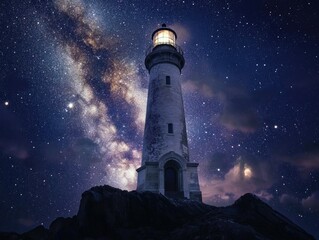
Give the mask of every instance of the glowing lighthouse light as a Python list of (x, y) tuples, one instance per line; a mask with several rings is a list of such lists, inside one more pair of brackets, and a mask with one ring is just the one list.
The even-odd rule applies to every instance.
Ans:
[(154, 32), (152, 38), (154, 47), (158, 45), (166, 44), (170, 45), (175, 46), (176, 38), (176, 33), (171, 29), (169, 27), (168, 29), (164, 23), (161, 28)]

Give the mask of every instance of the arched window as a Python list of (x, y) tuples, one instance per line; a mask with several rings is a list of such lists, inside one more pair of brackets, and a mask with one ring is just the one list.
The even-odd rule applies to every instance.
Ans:
[(173, 134), (173, 124), (172, 123), (168, 123), (168, 133)]

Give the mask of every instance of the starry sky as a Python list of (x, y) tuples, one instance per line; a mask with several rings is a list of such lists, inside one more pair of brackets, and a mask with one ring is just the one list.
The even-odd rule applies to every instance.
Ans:
[(156, 0), (152, 1), (140, 0), (59, 0), (37, 1), (18, 0), (0, 2), (0, 213), (0, 231), (26, 231), (40, 224), (47, 226), (58, 216), (74, 216), (77, 212), (82, 192), (93, 186), (106, 184), (129, 190), (136, 189), (136, 169), (140, 166), (148, 81), (148, 73), (144, 66), (145, 52), (151, 43), (151, 33), (164, 22), (178, 34), (177, 42), (183, 49), (186, 63), (182, 73), (182, 81), (190, 155), (191, 160), (199, 162), (199, 178), (204, 202), (217, 206), (229, 205), (246, 192), (252, 192), (319, 239), (319, 19), (319, 3), (314, 0), (223, 0)]

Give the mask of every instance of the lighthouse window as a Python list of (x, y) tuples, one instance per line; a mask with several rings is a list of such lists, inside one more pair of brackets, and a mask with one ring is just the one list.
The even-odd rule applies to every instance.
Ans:
[(170, 76), (166, 76), (166, 85), (170, 85), (171, 84), (171, 80)]
[(168, 44), (174, 46), (175, 46), (175, 42), (176, 38), (174, 32), (170, 30), (163, 29), (158, 31), (154, 34), (153, 41), (154, 47), (158, 45), (164, 44)]
[(173, 124), (172, 123), (168, 123), (168, 133), (173, 134)]

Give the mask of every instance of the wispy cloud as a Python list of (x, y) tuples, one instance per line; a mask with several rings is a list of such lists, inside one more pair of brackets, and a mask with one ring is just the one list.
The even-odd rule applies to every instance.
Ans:
[(294, 154), (290, 155), (288, 154), (280, 156), (279, 159), (292, 165), (297, 167), (300, 171), (311, 170), (319, 170), (319, 146), (317, 145), (311, 145), (301, 150), (299, 151), (301, 152)]
[(253, 110), (253, 105), (252, 100), (248, 94), (241, 89), (237, 88), (228, 89), (223, 91), (220, 98), (222, 102), (224, 107), (222, 113), (221, 111), (220, 120), (221, 124), (225, 126), (228, 130), (237, 130), (246, 133), (250, 133), (254, 132), (257, 128), (259, 123), (256, 111)]
[(273, 170), (270, 168), (270, 164), (266, 162), (261, 160), (257, 161), (255, 159), (248, 157), (240, 157), (226, 173), (221, 178), (209, 177), (212, 175), (208, 172), (204, 173), (203, 175), (208, 177), (201, 179), (202, 185), (202, 189), (205, 201), (212, 204), (217, 205), (225, 205), (231, 203), (245, 193), (250, 192), (255, 194), (266, 200), (270, 200), (273, 196), (267, 191), (272, 185), (276, 179), (273, 174)]
[(293, 204), (295, 205), (299, 203), (298, 197), (297, 199), (296, 197), (286, 193), (285, 193), (283, 194), (279, 197), (279, 202), (283, 204), (287, 204), (291, 205)]
[(302, 199), (301, 203), (304, 208), (310, 211), (319, 212), (319, 191), (315, 191), (317, 192), (313, 192), (309, 197)]
[(199, 77), (188, 80), (183, 83), (183, 89), (186, 94), (191, 93), (200, 94), (205, 97), (210, 98), (214, 97), (218, 101), (222, 104), (222, 110), (219, 114), (219, 118), (218, 119), (220, 124), (230, 131), (239, 131), (245, 133), (252, 133), (256, 131), (259, 125), (259, 119), (256, 111), (254, 108), (254, 101), (252, 97), (243, 89), (233, 84), (226, 86), (223, 82), (213, 78), (209, 79), (203, 79)]

